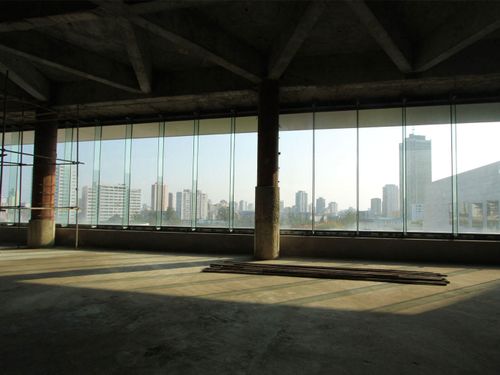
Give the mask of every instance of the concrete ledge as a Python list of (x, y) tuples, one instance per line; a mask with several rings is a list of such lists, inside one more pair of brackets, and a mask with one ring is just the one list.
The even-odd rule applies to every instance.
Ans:
[[(122, 230), (91, 229), (79, 229), (79, 247), (96, 247), (111, 248), (131, 250), (150, 250), (172, 252), (210, 253), (217, 254), (253, 254), (253, 235), (216, 233), (188, 232), (146, 231)], [(56, 245), (69, 246), (74, 246), (75, 240), (75, 228), (57, 228), (56, 233)]]
[(0, 245), (17, 245), (26, 246), (27, 242), (27, 236), (28, 230), (27, 226), (16, 227), (14, 226), (0, 226)]
[[(303, 236), (293, 235), (281, 235), (281, 256), (296, 257), (307, 257), (396, 261), (434, 262), (478, 264), (500, 264), (500, 241), (479, 241), (455, 240), (380, 238)], [(100, 229), (80, 229), (79, 236), (80, 247), (90, 247), (135, 250), (150, 250), (170, 252), (209, 253), (216, 254), (253, 254), (253, 234), (185, 232), (144, 231)], [(0, 227), (0, 245), (13, 244), (26, 244), (27, 227)], [(75, 228), (56, 228), (56, 245), (73, 247), (74, 243)]]
[(304, 256), (346, 259), (360, 259), (394, 261), (439, 262), (452, 263), (459, 263), (500, 264), (500, 242), (494, 241), (478, 241), (454, 240), (394, 238), (341, 237), (299, 236), (287, 235), (281, 237), (281, 256)]

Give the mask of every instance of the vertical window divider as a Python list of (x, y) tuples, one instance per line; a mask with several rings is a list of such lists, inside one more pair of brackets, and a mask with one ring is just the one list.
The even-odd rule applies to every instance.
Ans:
[(316, 114), (316, 106), (314, 103), (312, 106), (312, 194), (311, 213), (312, 221), (311, 226), (313, 235), (315, 231), (315, 213), (316, 209), (315, 205), (316, 201), (315, 198), (316, 194), (315, 180), (316, 172), (315, 168), (316, 164), (315, 161), (316, 161), (315, 138), (316, 126), (315, 128)]
[[(67, 198), (62, 202), (58, 202), (58, 206), (65, 208), (56, 208), (57, 211), (63, 212), (64, 220), (60, 225), (65, 226), (69, 225), (71, 200), (72, 186), (71, 187), (72, 168), (71, 163), (66, 162), (72, 159), (73, 145), (73, 127), (68, 127), (68, 123), (65, 123), (64, 136), (64, 159), (66, 160), (61, 166), (60, 170), (64, 170), (64, 179), (67, 184)], [(59, 169), (59, 166), (55, 167)], [(65, 195), (63, 193), (63, 198)]]
[(406, 129), (407, 123), (406, 114), (407, 116), (406, 107), (406, 100), (404, 97), (402, 105), (402, 140), (401, 165), (403, 170), (400, 172), (401, 178), (400, 195), (400, 199), (399, 199), (401, 207), (400, 206), (403, 228), (403, 235), (406, 236), (407, 234), (407, 226), (408, 208), (406, 199), (408, 195), (407, 186), (407, 182), (408, 178), (407, 173), (407, 160)]
[(231, 125), (230, 134), (230, 162), (229, 195), (229, 231), (232, 232), (234, 228), (234, 218), (235, 212), (234, 191), (235, 169), (235, 144), (236, 122), (235, 111), (231, 111), (231, 120), (230, 127)]
[(356, 234), (358, 237), (360, 232), (359, 227), (359, 190), (360, 192), (359, 181), (360, 173), (359, 156), (360, 152), (359, 151), (359, 99), (356, 102)]
[(97, 121), (94, 133), (94, 160), (93, 183), (92, 196), (90, 197), (90, 201), (94, 198), (95, 206), (94, 217), (91, 221), (92, 226), (98, 227), (99, 223), (99, 216), (100, 186), (100, 178), (101, 156), (102, 132), (102, 125)]
[(79, 248), (78, 247), (79, 237), (79, 219), (80, 207), (81, 205), (79, 201), (79, 167), (80, 163), (79, 158), (79, 146), (80, 138), (79, 140), (80, 125), (79, 106), (77, 103), (77, 110), (76, 133), (76, 176), (75, 181), (76, 189), (75, 193), (76, 197), (76, 201), (75, 222), (75, 249)]
[(133, 130), (134, 124), (130, 122), (126, 125), (125, 143), (124, 162), (124, 189), (122, 221), (122, 227), (128, 227), (130, 222), (130, 212), (131, 182), (131, 167), (132, 145)]
[[(165, 137), (165, 121), (160, 121), (158, 124), (158, 130), (159, 138), (158, 136), (157, 157), (157, 190), (156, 195), (160, 194), (159, 191), (161, 191), (161, 197), (159, 211), (156, 206), (151, 208), (156, 210), (156, 227), (161, 227), (163, 223), (163, 200), (166, 198), (163, 195), (163, 187), (165, 182), (164, 177), (164, 159)], [(158, 202), (158, 197), (156, 197), (156, 202)]]
[(25, 117), (24, 119), (25, 114), (24, 109), (24, 99), (21, 102), (21, 113), (20, 136), (20, 148), (21, 154), (20, 152), (19, 177), (19, 201), (18, 210), (17, 223), (19, 229), (20, 227), (21, 221), (22, 205), (21, 207), (22, 201), (22, 171), (23, 163), (24, 141), (24, 125)]
[(197, 114), (193, 124), (193, 144), (192, 177), (191, 207), (191, 230), (195, 230), (197, 226), (197, 201), (198, 193), (197, 195), (198, 187), (198, 166), (199, 144), (199, 117)]
[(3, 100), (2, 126), (2, 133), (0, 161), (0, 205), (1, 205), (3, 194), (3, 189), (4, 167), (4, 159), (6, 158), (5, 145), (6, 126), (7, 106), (7, 89), (9, 78), (9, 71), (7, 70), (4, 76), (4, 84), (3, 91), (4, 95)]
[(458, 237), (459, 225), (458, 198), (458, 186), (457, 182), (458, 178), (457, 173), (457, 133), (456, 112), (456, 108), (455, 97), (452, 97), (450, 104), (450, 117), (451, 153), (452, 151), (451, 160), (451, 177), (452, 198), (451, 209), (452, 231), (453, 237)]
[(20, 206), (21, 198), (20, 200), (19, 180), (20, 170), (21, 156), (20, 152), (22, 151), (21, 140), (22, 135), (20, 130), (18, 128), (17, 135), (17, 149), (18, 153), (16, 156), (16, 162), (12, 164), (11, 169), (15, 169), (15, 177), (11, 182), (11, 186), (14, 185), (15, 196), (14, 194), (15, 200), (12, 205), (16, 207), (12, 210), (13, 214), (12, 223), (16, 223), (18, 220), (18, 216), (20, 213)]

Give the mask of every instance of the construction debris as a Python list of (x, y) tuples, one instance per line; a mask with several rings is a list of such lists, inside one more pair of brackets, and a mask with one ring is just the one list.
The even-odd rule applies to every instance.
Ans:
[(203, 272), (230, 273), (261, 275), (288, 276), (314, 278), (342, 279), (399, 283), (410, 284), (433, 285), (439, 285), (446, 286), (449, 282), (446, 278), (447, 275), (438, 273), (390, 269), (362, 268), (333, 267), (311, 266), (278, 264), (241, 262), (225, 261), (225, 262), (210, 264), (210, 266), (202, 270)]

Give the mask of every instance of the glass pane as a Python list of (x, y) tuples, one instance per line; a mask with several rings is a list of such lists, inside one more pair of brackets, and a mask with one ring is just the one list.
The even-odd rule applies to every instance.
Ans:
[(284, 229), (295, 229), (312, 230), (312, 196), (313, 134), (312, 127), (313, 117), (312, 113), (299, 114), (280, 115), (280, 138), (279, 142), (280, 154), (279, 164), (280, 196), (280, 226)]
[(359, 229), (374, 231), (403, 231), (400, 209), (400, 186), (399, 146), (402, 141), (402, 130), (401, 123), (402, 119), (401, 108), (394, 109), (372, 110), (363, 110), (359, 112)]
[[(82, 128), (79, 130), (78, 159), (76, 154), (76, 146), (75, 151), (74, 160), (78, 160), (82, 163), (78, 165), (78, 175), (79, 203), (78, 218), (79, 224), (92, 224), (93, 215), (97, 220), (95, 209), (96, 211), (96, 204), (95, 197), (92, 192), (94, 191), (93, 187), (94, 167), (94, 155), (95, 147), (99, 145), (99, 141), (94, 142), (94, 136), (97, 128), (89, 127), (87, 128)], [(93, 208), (94, 216), (91, 212), (91, 206)], [(96, 183), (95, 188), (99, 185)]]
[(57, 159), (63, 159), (57, 161), (56, 170), (55, 203), (55, 217), (56, 223), (63, 225), (68, 225), (70, 216), (75, 211), (69, 208), (76, 206), (76, 171), (70, 163), (74, 154), (75, 143), (73, 142), (75, 130), (72, 128), (58, 129)]
[(230, 164), (231, 142), (231, 118), (224, 119), (219, 119), (203, 120), (199, 122), (198, 157), (198, 169), (196, 187), (196, 199), (193, 193), (192, 201), (195, 202), (192, 212), (196, 212), (196, 227), (229, 227), (230, 211), (229, 205), (232, 204), (230, 194)]
[(20, 168), (19, 164), (22, 160), (21, 151), (21, 142), (22, 132), (11, 132), (9, 133), (5, 133), (4, 143), (5, 149), (3, 160), (2, 182), (1, 189), (2, 195), (1, 207), (7, 207), (0, 212), (0, 222), (15, 223), (19, 222), (19, 209), (18, 209), (20, 202), (20, 187), (19, 183), (20, 175)]
[[(117, 126), (106, 126), (102, 128), (102, 134), (100, 166), (100, 176), (99, 189), (97, 193), (98, 213), (97, 225), (122, 225), (124, 208), (126, 196), (125, 173), (124, 175), (125, 163), (125, 151), (126, 125), (119, 125)], [(131, 212), (140, 211), (141, 203), (141, 190), (130, 191), (130, 198), (131, 202), (130, 207)], [(91, 194), (90, 197), (95, 197), (95, 194)]]
[(344, 112), (332, 112), (316, 113), (315, 124), (315, 187), (316, 191), (315, 214), (315, 230), (356, 230), (356, 160), (357, 156), (356, 149), (357, 136), (356, 123), (356, 114), (353, 110)]
[[(451, 171), (452, 173), (450, 111), (449, 106), (407, 108), (406, 117), (407, 122), (405, 144), (406, 158), (405, 162), (406, 172), (406, 218), (408, 231), (443, 232), (452, 232), (452, 223), (450, 213), (452, 198)], [(400, 144), (400, 154), (404, 145)]]
[[(22, 179), (21, 184), (21, 207), (31, 207), (32, 179), (33, 165), (34, 140), (34, 131), (24, 131), (23, 134), (23, 152), (30, 155), (22, 155), (22, 163), (27, 165), (22, 167), (22, 171), (21, 176)], [(30, 220), (31, 216), (31, 210), (27, 209), (23, 209), (21, 212), (21, 222), (26, 223)]]
[(464, 233), (500, 233), (500, 221), (499, 217), (500, 195), (500, 148), (497, 143), (500, 138), (500, 115), (498, 102), (493, 104), (471, 105), (461, 105), (456, 107), (457, 129), (457, 170), (458, 222), (458, 231)]
[(163, 166), (163, 183), (167, 186), (168, 196), (168, 210), (164, 211), (162, 216), (161, 225), (166, 226), (191, 226), (191, 200), (192, 180), (193, 158), (193, 139), (194, 121), (179, 121), (165, 123), (165, 136), (163, 140), (164, 157)]
[(135, 124), (133, 130), (131, 169), (131, 192), (140, 190), (143, 204), (139, 212), (130, 211), (130, 225), (152, 225), (156, 227), (157, 211), (165, 211), (168, 206), (168, 193), (166, 185), (157, 182), (157, 167), (159, 132), (159, 123), (152, 123), (148, 124)]
[(234, 183), (234, 199), (237, 204), (235, 208), (234, 217), (234, 228), (254, 228), (255, 222), (255, 190), (257, 174), (257, 117), (240, 117), (236, 118), (235, 153), (235, 164), (234, 168), (235, 172)]

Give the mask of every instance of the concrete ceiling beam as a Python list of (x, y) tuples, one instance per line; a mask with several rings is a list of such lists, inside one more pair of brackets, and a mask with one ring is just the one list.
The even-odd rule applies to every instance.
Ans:
[(89, 51), (85, 51), (69, 44), (43, 35), (30, 32), (29, 34), (23, 33), (17, 33), (15, 38), (7, 37), (0, 38), (0, 50), (15, 56), (23, 58), (34, 63), (46, 66), (76, 76), (132, 93), (143, 93), (137, 86), (137, 81), (134, 72), (128, 67), (100, 56)]
[(394, 39), (380, 22), (366, 3), (362, 0), (345, 0), (349, 6), (357, 16), (372, 36), (391, 59), (401, 72), (406, 73), (412, 72), (412, 65), (410, 61), (403, 52), (401, 47), (397, 45)]
[(128, 20), (122, 19), (120, 21), (120, 25), (123, 32), (124, 40), (129, 59), (134, 70), (141, 90), (145, 93), (152, 93), (152, 66), (151, 55), (148, 43), (141, 30), (131, 24)]
[[(0, 22), (0, 33), (32, 30), (38, 28), (54, 26), (61, 24), (73, 23), (98, 20), (101, 17), (93, 10), (84, 10), (37, 17), (23, 18), (18, 20), (10, 21)], [(204, 5), (208, 5), (215, 2), (214, 0), (194, 1), (176, 1), (156, 0), (147, 2), (129, 5), (128, 8), (131, 13), (135, 15), (139, 15), (158, 12)], [(95, 0), (96, 7), (99, 7), (99, 1)]]
[(37, 100), (45, 102), (49, 100), (50, 96), (50, 83), (38, 70), (28, 63), (17, 57), (4, 52), (0, 50), (0, 72), (4, 74), (8, 73), (9, 80), (14, 83), (20, 88)]
[(271, 53), (268, 68), (268, 78), (273, 79), (279, 79), (283, 74), (301, 46), (310, 33), (324, 10), (325, 6), (324, 2), (312, 1), (307, 6), (302, 16), (293, 29), (282, 37)]
[(203, 61), (208, 61), (225, 69), (254, 83), (260, 83), (262, 75), (262, 58), (253, 49), (214, 25), (210, 25), (203, 17), (197, 17), (191, 12), (184, 12), (180, 11), (161, 21), (154, 17), (126, 16), (132, 23), (155, 35), (168, 41), (175, 47), (178, 53), (192, 56)]
[[(315, 101), (314, 87), (321, 87), (317, 99), (322, 100), (323, 92), (332, 95), (336, 91), (335, 98), (339, 100), (349, 100), (358, 96), (388, 96), (382, 90), (387, 90), (391, 95), (396, 91), (403, 96), (415, 93), (424, 96), (427, 89), (431, 93), (456, 93), (467, 92), (461, 88), (461, 82), (465, 82), (465, 87), (477, 93), (484, 89), (483, 95), (500, 90), (500, 73), (491, 67), (495, 60), (495, 56), (490, 57), (492, 64), (481, 64), (481, 68), (474, 71), (464, 70), (462, 66), (452, 65), (440, 71), (428, 72), (409, 77), (399, 71), (383, 51), (377, 51), (369, 54), (333, 55), (327, 58), (309, 57), (295, 58), (288, 70), (289, 74), (283, 77), (280, 83), (282, 87), (307, 88), (307, 97), (304, 93), (302, 105)], [(208, 95), (204, 103), (209, 109), (209, 96), (215, 93), (231, 102), (231, 92), (255, 91), (255, 86), (247, 81), (220, 67), (212, 67), (175, 72), (170, 74), (157, 72), (154, 95), (148, 96), (134, 94), (121, 91), (89, 81), (54, 84), (54, 92), (53, 105), (63, 108), (93, 103), (100, 106), (99, 112), (103, 115), (107, 108), (114, 113), (121, 111), (125, 114), (132, 115), (142, 104), (141, 113), (149, 111), (155, 114), (155, 109), (164, 98), (175, 97), (180, 108), (188, 108), (196, 112), (198, 103), (204, 95)], [(212, 102), (215, 107), (224, 107), (228, 103)], [(181, 103), (183, 97), (188, 101), (193, 97), (198, 98), (191, 103)], [(295, 96), (300, 97), (300, 93), (294, 90)], [(148, 109), (149, 103), (156, 103)], [(491, 85), (487, 79), (492, 79)], [(126, 108), (133, 103), (133, 107)]]
[(467, 12), (462, 12), (451, 19), (451, 21), (444, 24), (427, 40), (423, 42), (421, 47), (417, 54), (415, 65), (415, 71), (422, 72), (427, 70), (439, 64), (480, 40), (489, 34), (500, 29), (500, 3), (496, 2), (480, 2)]
[(254, 50), (215, 25), (208, 23), (205, 17), (198, 17), (191, 11), (187, 12), (179, 11), (170, 13), (168, 18), (161, 20), (154, 16), (144, 17), (134, 14), (127, 5), (110, 0), (91, 0), (96, 4), (100, 5), (95, 14), (120, 16), (131, 23), (153, 34), (170, 42), (180, 54), (186, 54), (204, 61), (208, 61), (248, 80), (254, 83), (260, 83), (262, 75), (261, 70), (262, 59)]

